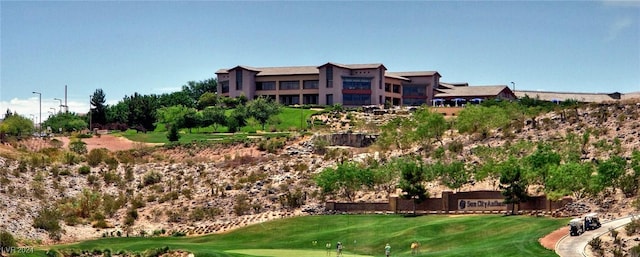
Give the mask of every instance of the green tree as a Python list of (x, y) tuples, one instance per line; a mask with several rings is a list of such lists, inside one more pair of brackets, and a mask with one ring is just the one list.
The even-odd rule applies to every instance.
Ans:
[(421, 107), (413, 114), (413, 118), (415, 121), (415, 136), (417, 141), (422, 142), (427, 145), (430, 145), (434, 139), (442, 144), (442, 137), (445, 132), (449, 129), (448, 124), (443, 115), (439, 113), (434, 112), (427, 108)]
[(175, 124), (178, 128), (182, 128), (184, 123), (184, 118), (189, 112), (189, 108), (182, 105), (173, 105), (175, 106), (163, 107), (157, 110), (156, 114), (156, 118), (158, 123), (163, 124), (167, 127)]
[(280, 107), (278, 103), (270, 100), (271, 99), (261, 96), (250, 102), (247, 105), (247, 112), (249, 116), (255, 118), (262, 126), (262, 130), (264, 130), (266, 122), (268, 121), (270, 117), (279, 113), (280, 113)]
[(573, 194), (575, 198), (580, 199), (585, 195), (589, 187), (589, 182), (591, 181), (591, 177), (594, 171), (594, 166), (590, 163), (569, 162), (564, 164), (550, 167), (547, 179), (545, 185), (545, 192), (550, 200), (556, 200), (561, 198), (566, 195)]
[(107, 119), (107, 123), (116, 123), (127, 124), (128, 120), (130, 114), (129, 107), (126, 102), (121, 101), (114, 105), (110, 105), (107, 109), (106, 113)]
[(163, 94), (159, 96), (157, 100), (160, 107), (167, 107), (179, 105), (184, 106), (188, 108), (195, 108), (197, 99), (193, 99), (188, 93), (181, 91), (177, 91), (179, 92), (167, 93)]
[(167, 135), (167, 139), (171, 142), (176, 142), (179, 140), (180, 136), (178, 131), (178, 127), (174, 124), (168, 126), (170, 127)]
[(197, 103), (198, 109), (202, 110), (208, 107), (210, 107), (218, 105), (219, 99), (218, 95), (212, 92), (205, 92), (198, 98), (198, 102)]
[(611, 156), (608, 160), (600, 162), (597, 166), (597, 185), (599, 189), (604, 189), (611, 186), (614, 190), (619, 186), (619, 179), (624, 175), (627, 164), (625, 159), (619, 156)]
[(380, 191), (384, 191), (387, 192), (387, 196), (394, 192), (399, 181), (400, 173), (399, 165), (403, 160), (399, 158), (394, 158), (389, 162), (378, 166), (372, 169), (373, 177), (373, 182), (376, 187), (380, 188)]
[(204, 126), (208, 126), (213, 125), (215, 133), (218, 129), (218, 126), (227, 124), (226, 123), (226, 121), (227, 117), (226, 117), (224, 108), (220, 106), (212, 106), (205, 108), (202, 112), (203, 127)]
[(443, 164), (439, 162), (433, 165), (434, 172), (440, 179), (441, 183), (451, 189), (456, 190), (460, 189), (464, 185), (469, 182), (470, 176), (470, 172), (466, 170), (464, 163), (459, 161), (455, 161), (448, 164)]
[(376, 141), (376, 144), (383, 149), (389, 149), (390, 146), (394, 146), (398, 149), (406, 149), (412, 145), (413, 139), (413, 135), (412, 131), (416, 124), (411, 120), (405, 117), (396, 117), (391, 120), (380, 127), (382, 131)]
[(543, 143), (539, 143), (535, 152), (525, 158), (525, 161), (528, 166), (530, 170), (528, 178), (530, 183), (535, 183), (545, 185), (549, 172), (549, 170), (553, 167), (560, 165), (561, 159), (561, 155), (555, 152), (550, 144)]
[(401, 172), (401, 177), (399, 183), (399, 188), (401, 188), (403, 193), (401, 197), (405, 199), (413, 199), (413, 213), (416, 214), (416, 205), (420, 203), (428, 198), (428, 192), (423, 184), (426, 180), (426, 174), (423, 168), (422, 161), (417, 160), (404, 159), (406, 160), (398, 164)]
[(349, 201), (353, 201), (357, 191), (362, 189), (365, 187), (369, 187), (373, 186), (373, 174), (370, 168), (365, 168), (354, 162), (344, 162), (346, 163), (339, 164), (337, 168), (326, 168), (315, 177), (315, 180), (318, 186), (322, 188), (324, 194), (337, 194), (346, 197)]
[(156, 111), (159, 106), (157, 100), (157, 96), (153, 95), (142, 95), (135, 93), (130, 97), (125, 97), (124, 102), (128, 102), (129, 110), (130, 115), (128, 121), (128, 126), (133, 127), (140, 126), (147, 130), (154, 130), (156, 121)]
[(55, 132), (59, 132), (60, 129), (62, 129), (62, 132), (68, 132), (79, 131), (85, 128), (87, 128), (87, 124), (83, 118), (74, 113), (67, 112), (63, 112), (52, 116), (43, 123), (43, 127), (50, 127)]
[(6, 117), (0, 124), (0, 132), (13, 137), (21, 138), (31, 134), (32, 131), (34, 131), (34, 123), (29, 119), (16, 114)]
[(186, 93), (189, 97), (193, 99), (194, 102), (197, 102), (202, 95), (208, 92), (211, 93), (215, 93), (217, 89), (217, 81), (214, 77), (200, 81), (191, 81), (187, 82), (187, 84), (182, 86), (182, 92)]
[(92, 126), (98, 124), (102, 125), (106, 124), (107, 119), (106, 116), (106, 111), (108, 107), (105, 103), (106, 103), (106, 96), (102, 89), (96, 89), (92, 95), (90, 102), (92, 107), (90, 112)]
[(500, 170), (500, 189), (502, 190), (502, 194), (505, 198), (503, 203), (512, 204), (511, 215), (515, 214), (515, 205), (519, 205), (521, 202), (525, 202), (528, 198), (527, 191), (528, 184), (524, 176), (524, 172), (522, 167), (520, 164), (518, 159), (511, 157), (509, 159), (499, 164), (497, 168)]
[(231, 113), (227, 119), (226, 123), (228, 128), (229, 132), (233, 133), (238, 131), (242, 127), (246, 126), (247, 122), (247, 116), (248, 118), (246, 107), (243, 105), (238, 105)]
[(471, 134), (480, 133), (483, 140), (489, 136), (491, 130), (504, 127), (510, 122), (507, 114), (504, 109), (498, 106), (492, 106), (488, 107), (475, 105), (470, 105), (462, 110), (455, 121), (455, 128), (461, 133), (469, 133)]

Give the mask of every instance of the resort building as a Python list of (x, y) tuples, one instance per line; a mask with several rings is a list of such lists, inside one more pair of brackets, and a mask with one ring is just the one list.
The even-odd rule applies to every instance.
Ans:
[(218, 83), (218, 94), (223, 96), (236, 97), (244, 94), (249, 100), (262, 96), (276, 100), (280, 103), (286, 105), (306, 104), (315, 105), (330, 105), (339, 103), (346, 106), (381, 105), (387, 102), (393, 105), (419, 105), (432, 103), (434, 88), (439, 84), (440, 74), (435, 71), (401, 72), (387, 72), (387, 68), (382, 64), (339, 64), (330, 62), (319, 66), (267, 67), (262, 68), (243, 66), (237, 66), (230, 69), (221, 69), (216, 72)]

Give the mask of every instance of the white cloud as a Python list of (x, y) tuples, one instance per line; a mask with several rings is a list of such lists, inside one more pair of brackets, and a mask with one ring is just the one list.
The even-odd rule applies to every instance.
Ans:
[(605, 39), (606, 42), (610, 42), (616, 39), (620, 34), (624, 32), (624, 30), (632, 26), (634, 22), (632, 18), (628, 17), (619, 17), (613, 22), (609, 28), (609, 33), (607, 37)]
[[(28, 118), (34, 118), (39, 121), (40, 112), (42, 116), (42, 121), (45, 121), (50, 114), (50, 112), (56, 112), (60, 111), (59, 102), (57, 101), (47, 101), (43, 100), (40, 104), (40, 98), (36, 96), (24, 99), (14, 98), (8, 101), (0, 101), (0, 118), (4, 118), (4, 115), (8, 109), (12, 112)], [(84, 113), (88, 112), (88, 101), (83, 102), (71, 100), (67, 102), (70, 112), (80, 113)]]
[(152, 90), (157, 91), (164, 93), (172, 93), (177, 91), (181, 91), (183, 89), (180, 87), (164, 87), (160, 88), (155, 88)]

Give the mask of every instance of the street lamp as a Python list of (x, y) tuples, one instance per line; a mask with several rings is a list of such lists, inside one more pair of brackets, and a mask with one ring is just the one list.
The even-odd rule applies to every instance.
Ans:
[(53, 110), (54, 115), (56, 113), (56, 109), (52, 107), (49, 109)]
[(64, 105), (62, 103), (62, 99), (58, 98), (54, 98), (54, 100), (58, 100), (60, 103), (59, 108), (60, 106), (60, 112), (62, 112), (62, 107), (64, 107)]
[(91, 114), (92, 110), (91, 106), (92, 106), (91, 102), (92, 98), (92, 95), (89, 95), (89, 131), (91, 132), (92, 128), (91, 130), (92, 122), (92, 116)]
[(39, 96), (39, 122), (38, 127), (40, 131), (41, 129), (42, 116), (41, 103), (42, 102), (41, 99), (42, 99), (41, 94), (42, 93), (38, 92), (33, 91), (32, 93), (34, 94), (38, 94)]
[(515, 88), (516, 90), (515, 86), (515, 82), (511, 81), (513, 82), (510, 82), (512, 85), (513, 90), (512, 90), (514, 93), (515, 95)]

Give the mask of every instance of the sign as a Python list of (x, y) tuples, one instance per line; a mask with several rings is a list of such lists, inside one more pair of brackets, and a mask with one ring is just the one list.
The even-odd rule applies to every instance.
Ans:
[(503, 199), (458, 199), (458, 210), (480, 211), (489, 210), (505, 210), (507, 205), (503, 203)]

